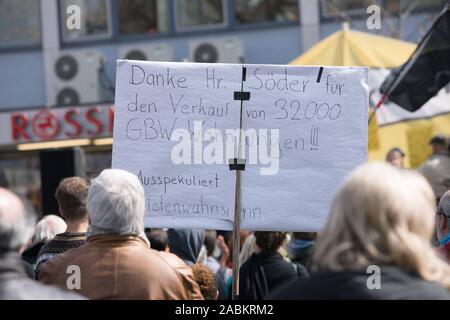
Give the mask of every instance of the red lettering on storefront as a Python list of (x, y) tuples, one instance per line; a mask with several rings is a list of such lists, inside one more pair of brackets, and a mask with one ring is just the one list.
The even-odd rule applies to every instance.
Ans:
[(11, 118), (11, 122), (12, 134), (13, 140), (16, 141), (21, 139), (30, 140), (30, 137), (26, 130), (28, 125), (28, 120), (26, 115), (24, 114), (13, 114)]
[(66, 112), (64, 116), (64, 119), (66, 123), (67, 124), (74, 128), (74, 131), (71, 132), (67, 130), (64, 132), (66, 136), (70, 138), (74, 138), (78, 137), (81, 133), (82, 129), (80, 124), (76, 118), (79, 114), (80, 113), (78, 109), (74, 109)]
[(57, 116), (56, 112), (53, 112), (46, 109), (38, 111), (34, 116), (31, 121), (31, 125), (33, 134), (43, 140), (49, 141), (53, 139), (58, 135), (60, 131), (61, 125)]
[(30, 141), (49, 141), (55, 139), (59, 140), (68, 139), (74, 139), (82, 137), (94, 138), (105, 135), (112, 136), (114, 124), (114, 105), (108, 106), (98, 106), (87, 108), (55, 109), (56, 108), (16, 113), (12, 113), (8, 121), (10, 121), (11, 142)]
[(95, 131), (93, 131), (89, 129), (86, 131), (88, 135), (99, 135), (103, 130), (103, 125), (100, 120), (97, 119), (95, 115), (99, 113), (100, 113), (101, 109), (98, 107), (97, 107), (89, 109), (86, 113), (85, 116), (86, 123), (87, 122), (95, 126)]

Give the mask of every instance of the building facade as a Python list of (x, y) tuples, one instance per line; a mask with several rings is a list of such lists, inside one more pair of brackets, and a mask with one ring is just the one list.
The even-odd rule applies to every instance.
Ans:
[[(0, 170), (9, 187), (29, 200), (39, 210), (41, 185), (39, 151), (62, 146), (80, 146), (85, 150), (88, 175), (93, 176), (110, 165), (114, 109), (115, 63), (117, 59), (140, 59), (145, 60), (244, 63), (287, 64), (316, 42), (340, 29), (343, 21), (347, 19), (352, 29), (398, 37), (407, 41), (418, 42), (446, 1), (384, 0), (375, 1), (357, 0), (117, 0), (2, 0), (0, 4)], [(382, 10), (381, 28), (372, 30), (367, 29), (367, 6), (377, 4)]]

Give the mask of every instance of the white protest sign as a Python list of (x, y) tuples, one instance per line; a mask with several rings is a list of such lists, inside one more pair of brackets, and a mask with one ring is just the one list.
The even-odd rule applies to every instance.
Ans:
[[(224, 131), (239, 126), (239, 102), (233, 100), (233, 92), (241, 89), (241, 80), (242, 68), (237, 65), (222, 65), (218, 66), (181, 63), (153, 63), (137, 61), (118, 61), (116, 83), (115, 116), (113, 139), (113, 167), (127, 170), (137, 175), (145, 189), (147, 214), (145, 222), (146, 226), (182, 228), (191, 227), (219, 229), (230, 229), (234, 216), (234, 204), (235, 174), (229, 170), (224, 153), (216, 164), (205, 164), (202, 158), (204, 134), (208, 134), (208, 129)], [(171, 136), (183, 137), (183, 133), (188, 135), (184, 141), (187, 145), (184, 153), (175, 149), (179, 143), (170, 140)], [(173, 159), (172, 152), (186, 157), (186, 163), (176, 164), (180, 159)]]
[[(242, 205), (241, 228), (254, 230), (309, 231), (317, 231), (324, 225), (332, 198), (346, 175), (358, 165), (367, 161), (368, 68), (352, 68), (324, 67), (321, 73), (319, 67), (274, 66), (255, 65), (247, 65), (247, 79), (244, 83), (244, 90), (250, 92), (250, 100), (245, 102), (243, 123), (245, 128), (262, 129), (279, 129), (279, 137), (275, 140), (280, 163), (276, 166), (272, 160), (272, 167), (279, 168), (275, 175), (262, 175), (261, 169), (269, 165), (247, 165), (242, 176)], [(265, 136), (260, 134), (258, 139), (246, 138), (246, 147), (250, 149), (256, 144), (264, 144)]]
[(137, 175), (146, 190), (146, 227), (232, 229), (235, 201), (235, 172), (229, 169), (228, 160), (236, 157), (237, 139), (239, 132), (241, 99), (243, 99), (241, 157), (247, 159), (241, 182), (241, 228), (255, 230), (316, 231), (322, 227), (328, 213), (331, 200), (340, 183), (353, 168), (366, 161), (367, 147), (368, 68), (312, 67), (257, 65), (170, 63), (119, 61), (117, 71), (113, 155), (113, 167), (125, 169)]

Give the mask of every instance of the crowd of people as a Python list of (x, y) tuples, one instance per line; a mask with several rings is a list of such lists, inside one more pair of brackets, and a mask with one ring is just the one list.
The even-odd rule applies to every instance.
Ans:
[[(434, 154), (416, 171), (403, 168), (404, 151), (393, 148), (386, 157), (387, 163), (377, 162), (363, 164), (349, 175), (335, 194), (326, 224), (320, 232), (241, 232), (239, 292), (239, 298), (243, 300), (288, 299), (450, 299), (450, 159), (448, 143), (442, 136), (431, 139)], [(36, 223), (36, 216), (19, 197), (6, 189), (0, 187), (0, 299), (128, 299), (229, 300), (232, 295), (233, 236), (231, 232), (212, 230), (180, 229), (148, 229), (144, 227), (145, 204), (144, 189), (136, 176), (123, 170), (107, 169), (91, 181), (78, 177), (66, 178), (60, 182), (55, 195), (59, 208), (59, 215), (47, 215)], [(371, 270), (378, 271), (378, 279), (370, 286)]]

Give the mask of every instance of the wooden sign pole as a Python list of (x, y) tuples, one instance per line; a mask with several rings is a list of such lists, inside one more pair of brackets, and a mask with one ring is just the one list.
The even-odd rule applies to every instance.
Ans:
[(250, 98), (250, 92), (243, 92), (243, 84), (246, 79), (246, 68), (243, 66), (242, 73), (241, 91), (234, 93), (234, 100), (240, 100), (240, 122), (239, 129), (238, 152), (238, 158), (234, 160), (233, 168), (230, 164), (230, 169), (232, 168), (236, 171), (235, 194), (235, 207), (233, 231), (233, 243), (232, 256), (233, 261), (232, 284), (232, 300), (239, 300), (239, 273), (240, 263), (239, 259), (240, 251), (240, 223), (241, 201), (241, 171), (245, 170), (245, 160), (242, 159), (242, 139), (243, 117), (243, 101), (248, 101)]
[(233, 240), (232, 258), (233, 263), (232, 284), (232, 300), (239, 300), (239, 271), (240, 263), (239, 259), (240, 251), (240, 190), (241, 192), (240, 184), (240, 180), (241, 174), (240, 170), (236, 170), (236, 177), (235, 200), (235, 212), (234, 217)]

